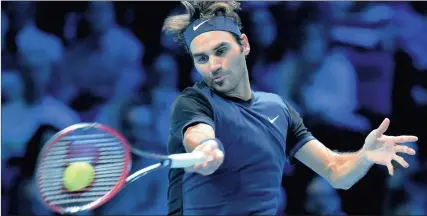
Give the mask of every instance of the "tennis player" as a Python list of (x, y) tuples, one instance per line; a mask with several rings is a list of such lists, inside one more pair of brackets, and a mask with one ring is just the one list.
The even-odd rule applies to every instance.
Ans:
[(184, 43), (194, 62), (194, 65), (203, 77), (203, 81), (185, 89), (177, 98), (172, 108), (171, 132), (168, 145), (169, 154), (189, 152), (204, 152), (211, 159), (185, 170), (171, 170), (169, 176), (169, 193), (168, 210), (170, 215), (276, 215), (284, 163), (299, 160), (325, 179), (335, 188), (348, 189), (364, 176), (374, 164), (387, 166), (390, 175), (393, 175), (392, 159), (404, 167), (408, 167), (407, 162), (395, 153), (415, 154), (415, 150), (399, 144), (418, 140), (416, 136), (388, 136), (384, 134), (390, 123), (389, 119), (384, 120), (380, 126), (368, 135), (362, 148), (355, 153), (337, 153), (327, 148), (308, 131), (298, 113), (284, 100), (275, 94), (251, 90), (245, 58), (250, 52), (249, 38), (241, 32), (241, 22), (237, 13), (240, 8), (239, 3), (232, 1), (223, 2), (213, 1), (197, 1), (193, 3), (183, 2), (186, 9), (186, 14), (171, 16), (166, 19), (163, 28), (165, 32), (175, 34)]

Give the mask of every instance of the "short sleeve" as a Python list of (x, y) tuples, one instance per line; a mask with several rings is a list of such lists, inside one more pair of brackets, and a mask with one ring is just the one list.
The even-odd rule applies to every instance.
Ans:
[(306, 127), (303, 122), (303, 120), (299, 114), (290, 104), (285, 101), (286, 106), (288, 109), (289, 117), (288, 115), (289, 122), (288, 131), (287, 135), (286, 152), (288, 156), (288, 162), (293, 163), (295, 163), (294, 156), (297, 151), (305, 144), (309, 141), (316, 139)]
[(184, 135), (185, 131), (188, 127), (198, 123), (204, 123), (209, 125), (215, 128), (214, 121), (214, 116), (213, 109), (209, 101), (202, 93), (197, 90), (193, 88), (187, 88), (182, 94), (178, 96), (174, 103), (172, 107), (171, 114), (171, 125), (170, 129), (173, 136), (182, 140)]

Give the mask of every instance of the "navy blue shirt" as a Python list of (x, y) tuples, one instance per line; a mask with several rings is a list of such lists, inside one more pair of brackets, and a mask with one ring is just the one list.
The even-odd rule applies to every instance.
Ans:
[(307, 142), (314, 138), (306, 128), (297, 112), (278, 95), (264, 92), (253, 92), (251, 100), (247, 101), (220, 96), (210, 89), (201, 81), (194, 86), (184, 90), (177, 98), (172, 108), (172, 117), (168, 147), (168, 154), (184, 153), (183, 134), (189, 126), (199, 123), (205, 123), (210, 125), (214, 128), (216, 136), (223, 143), (225, 156), (223, 164), (213, 174), (206, 176), (195, 173), (187, 173), (182, 169), (170, 169), (169, 174), (168, 209), (170, 215), (226, 215), (247, 214), (275, 215), (277, 210), (283, 171), (285, 162), (292, 160), (295, 153)]

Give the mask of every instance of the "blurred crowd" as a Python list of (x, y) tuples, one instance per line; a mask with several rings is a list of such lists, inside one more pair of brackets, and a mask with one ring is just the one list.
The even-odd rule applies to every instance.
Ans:
[[(409, 144), (420, 152), (417, 156), (406, 158), (411, 166), (407, 169), (396, 168), (394, 177), (388, 176), (384, 168), (376, 168), (366, 177), (375, 181), (363, 180), (350, 191), (337, 191), (313, 173), (307, 174), (302, 166), (286, 166), (279, 215), (292, 214), (338, 214), (371, 213), (389, 215), (405, 214), (416, 215), (427, 214), (427, 157), (425, 144), (427, 128), (422, 123), (427, 121), (427, 4), (423, 2), (360, 2), (352, 1), (330, 2), (242, 2), (243, 32), (247, 34), (251, 45), (248, 63), (253, 89), (277, 93), (294, 106), (317, 137), (329, 147), (339, 150), (356, 150), (362, 146), (364, 137), (385, 117), (391, 118), (390, 133), (418, 135), (421, 141)], [(74, 123), (94, 121), (108, 125), (120, 131), (134, 147), (157, 153), (167, 153), (171, 105), (180, 91), (198, 81), (200, 77), (183, 49), (169, 36), (161, 33), (161, 24), (165, 16), (182, 12), (179, 2), (93, 2), (2, 2), (1, 12), (2, 42), (1, 60), (2, 79), (1, 84), (2, 118), (2, 215), (53, 215), (41, 204), (34, 187), (34, 172), (37, 156), (44, 143), (56, 132)], [(124, 189), (118, 196), (90, 214), (95, 215), (165, 215), (167, 199), (167, 169), (145, 176)], [(133, 156), (132, 171), (154, 162)], [(365, 207), (357, 206), (355, 202), (373, 204)]]

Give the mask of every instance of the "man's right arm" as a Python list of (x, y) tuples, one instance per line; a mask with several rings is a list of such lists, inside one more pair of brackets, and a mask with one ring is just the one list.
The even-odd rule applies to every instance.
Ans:
[(171, 135), (182, 141), (187, 152), (192, 152), (204, 138), (215, 138), (215, 134), (214, 130), (215, 126), (214, 119), (214, 111), (208, 99), (200, 92), (196, 89), (192, 88), (186, 88), (177, 98), (172, 106), (171, 115)]
[(203, 175), (208, 175), (213, 173), (223, 163), (224, 156), (222, 144), (217, 140), (215, 140), (215, 133), (214, 114), (213, 109), (208, 99), (201, 93), (194, 89), (186, 89), (176, 100), (173, 106), (172, 111), (171, 134), (175, 137), (182, 141), (182, 144), (187, 152), (195, 152), (193, 151), (203, 152), (210, 160), (203, 163), (197, 164), (193, 167), (186, 169), (187, 172), (197, 172)]
[(201, 141), (211, 138), (215, 138), (215, 133), (213, 128), (209, 124), (203, 123), (197, 123), (193, 126), (191, 126), (186, 129), (184, 133), (183, 140), (183, 144), (187, 152), (191, 152), (199, 145)]

